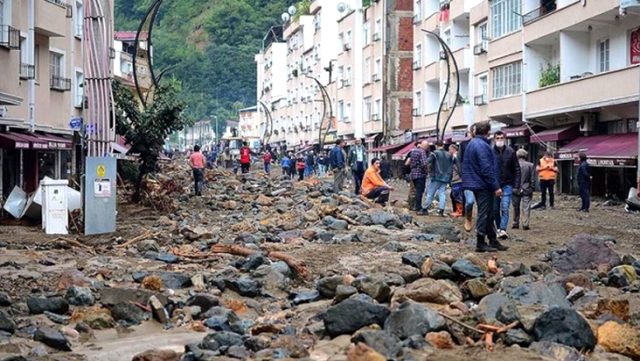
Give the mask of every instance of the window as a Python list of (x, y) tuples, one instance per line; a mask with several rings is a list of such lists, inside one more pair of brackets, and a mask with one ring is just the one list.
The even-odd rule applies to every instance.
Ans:
[(382, 74), (382, 67), (381, 58), (377, 58), (375, 62), (375, 74), (377, 74), (380, 78)]
[(422, 93), (419, 91), (415, 93), (413, 102), (414, 106), (414, 116), (418, 116), (422, 114)]
[(381, 119), (382, 109), (382, 103), (381, 99), (377, 99), (375, 102), (374, 120), (379, 120)]
[(421, 44), (417, 44), (415, 49), (414, 58), (414, 69), (416, 69), (420, 67), (421, 65), (422, 45)]
[(40, 49), (39, 45), (35, 45), (34, 52), (34, 60), (35, 74), (35, 78), (37, 82), (39, 78), (40, 58), (39, 53), (40, 53)]
[(82, 2), (78, 1), (76, 1), (75, 12), (74, 27), (75, 25), (74, 33), (75, 37), (80, 38), (82, 38), (83, 32), (83, 7)]
[(371, 69), (371, 58), (367, 57), (364, 62), (363, 72), (363, 76), (364, 84), (372, 83), (371, 82), (372, 78)]
[(381, 18), (377, 18), (375, 22), (374, 35), (374, 40), (377, 41), (380, 39), (381, 39), (382, 33), (382, 22)]
[(363, 100), (363, 117), (365, 122), (368, 121), (372, 120), (372, 100), (370, 96), (369, 97), (365, 97)]
[(11, 26), (11, 0), (0, 0), (0, 43), (8, 43), (9, 39), (9, 32), (7, 26)]
[(599, 42), (599, 50), (598, 55), (599, 72), (605, 72), (610, 70), (610, 39), (606, 39)]
[(343, 80), (344, 78), (344, 68), (343, 66), (339, 66), (337, 70), (337, 74), (336, 78), (339, 82)]
[(338, 103), (338, 107), (337, 111), (338, 115), (338, 119), (341, 121), (344, 121), (345, 115), (345, 106), (344, 101), (340, 100)]
[(339, 34), (338, 35), (338, 53), (339, 53), (343, 52), (344, 44), (345, 44), (344, 35), (345, 34), (341, 33)]
[(50, 76), (60, 78), (64, 76), (64, 71), (63, 54), (61, 54), (56, 52), (50, 51)]
[(443, 35), (443, 39), (447, 45), (451, 48), (451, 30), (450, 28), (445, 30)]
[(370, 24), (367, 22), (366, 21), (363, 25), (363, 39), (364, 39), (363, 43), (363, 47), (366, 47), (370, 42), (369, 32), (370, 28)]
[(351, 66), (348, 66), (346, 69), (345, 76), (345, 80), (350, 81), (352, 77), (351, 76), (352, 73), (351, 72), (352, 69)]
[(488, 92), (488, 81), (487, 76), (486, 74), (479, 77), (480, 93), (480, 95), (486, 96)]
[(352, 42), (352, 35), (351, 30), (348, 30), (346, 34), (345, 41), (346, 44), (350, 46), (351, 46)]
[(476, 44), (480, 44), (482, 48), (486, 50), (488, 47), (488, 34), (487, 23), (485, 22), (478, 26), (478, 31), (477, 33), (478, 37), (476, 41)]
[(511, 33), (520, 29), (522, 25), (521, 12), (521, 0), (493, 0), (490, 5), (492, 38), (495, 39), (504, 35)]
[(77, 108), (82, 108), (84, 99), (84, 94), (83, 90), (84, 84), (83, 85), (84, 80), (83, 73), (80, 71), (76, 70), (75, 74), (74, 101), (74, 106)]
[(488, 81), (487, 76), (488, 75), (484, 74), (478, 77), (478, 91), (475, 96), (474, 99), (474, 105), (479, 106), (487, 104), (487, 95), (488, 89), (487, 91)]
[(422, 20), (422, 1), (420, 0), (415, 0), (414, 7), (414, 22), (417, 22)]
[(344, 121), (347, 122), (350, 120), (351, 111), (352, 107), (352, 105), (351, 103), (347, 103), (346, 106), (346, 111), (345, 109), (346, 115), (345, 113)]
[(521, 91), (521, 72), (522, 62), (516, 62), (497, 67), (492, 70), (493, 98), (499, 98), (519, 94)]

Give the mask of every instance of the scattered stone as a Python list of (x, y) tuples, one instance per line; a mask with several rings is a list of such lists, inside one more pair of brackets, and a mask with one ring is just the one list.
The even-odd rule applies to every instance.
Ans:
[(351, 286), (339, 285), (336, 289), (335, 297), (334, 299), (336, 303), (338, 303), (352, 296), (353, 295), (358, 293), (358, 291), (355, 287)]
[(229, 348), (226, 353), (227, 356), (232, 357), (238, 359), (245, 360), (249, 358), (250, 354), (248, 350), (243, 346), (234, 345), (234, 346), (229, 347)]
[(398, 242), (394, 241), (389, 241), (391, 242), (386, 243), (383, 247), (384, 250), (390, 252), (404, 252), (408, 249), (407, 248), (406, 246)]
[(172, 289), (176, 289), (187, 288), (192, 286), (191, 279), (187, 274), (179, 272), (160, 272), (159, 275), (165, 287)]
[(257, 297), (260, 293), (260, 284), (255, 280), (251, 278), (247, 277), (240, 277), (240, 278), (232, 280), (225, 282), (228, 287), (236, 292), (242, 296), (247, 297)]
[(450, 334), (446, 331), (441, 331), (439, 332), (433, 332), (429, 333), (425, 336), (425, 340), (430, 344), (437, 349), (451, 349), (455, 346), (452, 338)]
[(422, 278), (410, 284), (405, 288), (395, 290), (392, 299), (392, 303), (397, 304), (409, 299), (419, 302), (427, 302), (441, 304), (449, 304), (455, 302), (462, 301), (462, 295), (457, 286), (450, 282), (445, 280), (436, 280), (428, 278)]
[(63, 351), (71, 351), (71, 347), (70, 343), (67, 339), (62, 333), (57, 330), (44, 327), (46, 328), (39, 328), (34, 334), (34, 340), (42, 343), (50, 347)]
[(156, 241), (152, 239), (146, 239), (148, 240), (143, 240), (138, 243), (137, 245), (137, 249), (140, 253), (144, 253), (148, 251), (156, 252), (156, 253), (160, 251), (160, 247)]
[(479, 278), (484, 277), (484, 273), (482, 269), (467, 259), (460, 259), (454, 263), (451, 267), (453, 270), (461, 274), (466, 277), (471, 278)]
[(403, 224), (397, 215), (386, 211), (378, 210), (374, 210), (369, 213), (371, 221), (374, 225), (381, 225), (387, 228), (402, 228)]
[(67, 290), (66, 297), (67, 301), (72, 305), (79, 306), (87, 306), (91, 305), (96, 301), (90, 289), (85, 287), (72, 286)]
[(188, 298), (186, 305), (189, 306), (198, 306), (203, 314), (205, 313), (211, 308), (219, 305), (219, 302), (218, 298), (210, 294), (202, 293), (198, 293)]
[(285, 335), (279, 337), (271, 343), (271, 348), (285, 350), (289, 357), (294, 358), (304, 358), (309, 356), (308, 347), (298, 337)]
[(69, 309), (69, 304), (64, 298), (60, 297), (29, 297), (27, 300), (27, 305), (29, 309), (29, 314), (41, 314), (47, 311), (59, 314), (66, 314)]
[(7, 313), (1, 310), (0, 311), (0, 331), (9, 332), (7, 333), (13, 334), (15, 331), (15, 326), (16, 328), (15, 322), (11, 319)]
[(113, 305), (110, 309), (113, 319), (126, 326), (139, 325), (143, 321), (148, 319), (149, 315), (143, 310), (139, 307), (133, 304), (129, 303), (120, 303)]
[(4, 292), (0, 292), (0, 307), (8, 307), (12, 305), (12, 303), (11, 299), (8, 294)]
[(551, 260), (554, 268), (561, 272), (568, 273), (578, 270), (589, 269), (596, 269), (599, 265), (606, 264), (611, 268), (621, 264), (620, 256), (613, 251), (607, 244), (606, 240), (587, 234), (578, 234), (570, 241), (565, 250), (555, 251), (551, 253)]
[(395, 359), (400, 350), (400, 344), (398, 339), (392, 334), (388, 332), (379, 330), (366, 330), (357, 333), (352, 337), (351, 342), (356, 343), (363, 343), (369, 346), (377, 352), (389, 359)]
[(134, 356), (132, 361), (180, 361), (180, 355), (172, 350), (148, 350)]
[(151, 296), (148, 303), (151, 308), (153, 317), (157, 320), (162, 324), (167, 324), (169, 321), (169, 315), (167, 311), (164, 307), (162, 303), (160, 302), (156, 296)]
[(560, 285), (556, 283), (548, 284), (541, 282), (526, 283), (508, 292), (508, 296), (514, 300), (524, 305), (542, 305), (551, 307), (555, 306), (565, 308), (571, 307), (570, 303), (566, 298), (567, 295), (565, 289)]
[(440, 239), (444, 241), (455, 242), (460, 242), (460, 232), (452, 222), (443, 222), (441, 223), (426, 225), (422, 230), (423, 233), (439, 235)]
[(114, 327), (116, 323), (110, 314), (108, 310), (104, 309), (100, 309), (88, 313), (84, 315), (83, 320), (91, 329), (97, 330), (108, 329)]
[(60, 315), (48, 311), (44, 311), (44, 315), (50, 320), (55, 323), (63, 325), (68, 325), (70, 321), (70, 316)]
[(351, 334), (361, 328), (373, 324), (377, 324), (382, 325), (391, 312), (387, 307), (369, 302), (365, 300), (356, 298), (350, 298), (339, 303), (329, 308), (324, 315), (323, 319), (325, 327), (329, 336), (334, 337), (344, 334)]
[(494, 293), (489, 295), (485, 297), (480, 301), (476, 310), (481, 320), (486, 323), (492, 323), (496, 321), (498, 312), (501, 307), (508, 302), (512, 302), (507, 297), (502, 294), (498, 293)]
[(476, 299), (480, 299), (485, 296), (491, 293), (491, 289), (480, 279), (476, 278), (475, 279), (471, 279), (466, 282), (462, 285), (462, 289), (469, 294), (472, 298)]
[(428, 274), (429, 277), (436, 279), (443, 279), (454, 280), (457, 278), (457, 274), (453, 271), (449, 265), (444, 262), (438, 261), (434, 261)]
[(389, 299), (391, 291), (390, 287), (384, 282), (367, 278), (360, 278), (355, 280), (352, 284), (359, 292), (364, 293), (368, 295), (377, 301), (381, 303), (387, 302)]
[(523, 275), (530, 273), (529, 272), (528, 268), (522, 263), (511, 263), (504, 265), (502, 268), (503, 273), (505, 277), (515, 277)]
[(386, 357), (375, 351), (375, 350), (363, 343), (359, 343), (357, 344), (353, 344), (351, 345), (347, 354), (347, 361), (387, 361), (387, 357)]
[(416, 253), (407, 253), (402, 256), (402, 263), (416, 268), (420, 269), (423, 264), (425, 261), (429, 256)]
[(597, 339), (598, 345), (608, 352), (612, 352), (624, 355), (636, 359), (640, 359), (640, 331), (636, 328), (626, 325), (622, 325), (612, 321), (608, 321), (598, 328), (597, 333)]
[(298, 305), (303, 303), (307, 303), (316, 301), (320, 299), (320, 295), (319, 291), (315, 290), (300, 290), (291, 294), (290, 297), (294, 305)]
[(612, 268), (607, 275), (608, 281), (608, 286), (619, 287), (626, 287), (630, 285), (638, 279), (636, 272), (633, 266), (626, 265), (622, 265)]
[(414, 335), (424, 336), (428, 332), (443, 330), (446, 326), (445, 319), (437, 313), (420, 304), (408, 301), (400, 305), (398, 309), (392, 312), (386, 320), (384, 325), (384, 329), (402, 340)]
[(509, 346), (514, 345), (518, 345), (522, 347), (528, 347), (533, 341), (532, 337), (522, 330), (518, 329), (510, 329), (505, 333), (504, 340), (505, 344)]
[(535, 342), (530, 345), (530, 350), (534, 351), (542, 356), (550, 359), (556, 361), (586, 361), (585, 357), (579, 352), (575, 349), (558, 343), (546, 341), (540, 342)]
[(170, 264), (178, 263), (180, 258), (173, 254), (165, 252), (159, 252), (155, 257), (154, 259), (163, 262)]
[(500, 305), (496, 313), (496, 319), (504, 324), (510, 324), (521, 319), (521, 316), (516, 306), (513, 302), (508, 301)]
[(260, 254), (255, 254), (248, 256), (246, 260), (243, 263), (240, 268), (244, 271), (251, 271), (256, 269), (260, 266), (264, 264), (268, 264), (269, 262), (267, 258), (264, 255)]
[(242, 337), (238, 334), (232, 332), (224, 331), (220, 331), (208, 334), (203, 340), (200, 345), (201, 348), (213, 351), (217, 351), (221, 348), (227, 349), (232, 346), (239, 346), (243, 344)]
[(577, 286), (576, 285), (569, 293), (566, 298), (570, 302), (574, 303), (583, 296), (585, 295), (585, 289), (581, 287)]
[(336, 294), (336, 290), (338, 286), (343, 284), (343, 276), (332, 276), (321, 278), (318, 282), (316, 288), (324, 298), (334, 298)]
[(596, 344), (596, 340), (593, 332), (586, 320), (574, 310), (569, 308), (551, 308), (536, 319), (534, 327), (534, 334), (537, 341), (547, 341), (554, 342), (573, 347), (579, 350), (592, 350)]

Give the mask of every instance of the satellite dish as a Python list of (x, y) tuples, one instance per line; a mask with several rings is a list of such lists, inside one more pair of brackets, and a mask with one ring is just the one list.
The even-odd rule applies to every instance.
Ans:
[(337, 11), (341, 13), (342, 13), (347, 10), (348, 6), (345, 3), (341, 2), (337, 4)]
[(288, 9), (288, 13), (293, 16), (296, 12), (296, 7), (293, 5), (291, 5)]
[(281, 16), (282, 21), (286, 23), (287, 22), (290, 20), (290, 16), (289, 14), (285, 12), (286, 13), (282, 13)]

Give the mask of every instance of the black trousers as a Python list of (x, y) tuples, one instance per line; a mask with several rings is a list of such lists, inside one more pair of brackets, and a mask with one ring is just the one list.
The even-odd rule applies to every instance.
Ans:
[(416, 211), (419, 211), (423, 209), (422, 204), (422, 200), (424, 195), (426, 184), (426, 178), (419, 178), (417, 179), (411, 180), (414, 184), (416, 192)]
[(581, 210), (589, 210), (590, 208), (590, 192), (591, 184), (589, 183), (585, 183), (583, 184), (579, 184), (579, 190), (581, 201)]
[(488, 237), (490, 241), (497, 239), (494, 224), (494, 218), (495, 210), (494, 212), (495, 195), (493, 192), (485, 190), (474, 190), (478, 211), (476, 226), (477, 235), (478, 239), (484, 240), (485, 237)]
[(355, 190), (354, 190), (356, 195), (359, 195), (361, 190), (361, 186), (365, 171), (363, 162), (356, 162), (355, 165), (355, 169), (352, 170), (355, 186)]
[(301, 181), (304, 179), (304, 169), (297, 169), (299, 178), (298, 180)]
[(374, 200), (377, 203), (384, 205), (388, 202), (389, 198), (389, 192), (390, 192), (389, 188), (384, 186), (380, 186), (375, 188), (369, 192), (366, 196), (366, 198)]
[(242, 173), (248, 173), (250, 168), (250, 163), (241, 163), (241, 167)]
[(554, 208), (554, 187), (555, 181), (553, 180), (540, 180), (541, 196), (541, 200), (540, 204), (543, 206), (546, 206), (547, 192), (549, 193), (549, 205)]
[(201, 195), (204, 178), (204, 174), (202, 169), (193, 168), (193, 174), (195, 186), (194, 190), (196, 195)]

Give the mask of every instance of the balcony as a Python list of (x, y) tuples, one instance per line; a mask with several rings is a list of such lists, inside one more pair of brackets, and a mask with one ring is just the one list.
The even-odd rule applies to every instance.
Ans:
[(452, 53), (459, 69), (460, 70), (470, 69), (473, 58), (471, 55), (471, 49), (469, 48), (463, 48), (456, 50)]
[(0, 46), (10, 50), (20, 50), (20, 32), (19, 30), (8, 25), (0, 25)]
[(475, 106), (479, 106), (486, 105), (487, 103), (487, 96), (486, 94), (482, 94), (474, 97), (474, 104)]
[(71, 89), (71, 79), (57, 76), (51, 76), (50, 81), (50, 89), (52, 90), (64, 92), (65, 91), (70, 91)]
[(437, 60), (436, 61), (430, 64), (429, 64), (425, 67), (424, 76), (424, 81), (427, 82), (439, 82), (441, 73), (440, 68), (440, 62), (441, 61)]
[(39, 34), (50, 37), (64, 37), (66, 33), (66, 21), (67, 7), (63, 0), (35, 0), (35, 31)]
[(35, 79), (35, 66), (30, 64), (20, 63), (20, 71), (19, 76), (21, 80)]
[(527, 13), (523, 15), (523, 25), (526, 25), (547, 14), (551, 13), (557, 9), (557, 5), (555, 1), (550, 1), (544, 5)]
[(640, 66), (637, 65), (621, 69), (564, 82), (536, 90), (527, 93), (527, 103), (526, 116), (532, 118), (561, 113), (582, 111), (600, 107), (637, 101), (638, 93), (638, 82), (629, 79), (639, 79)]
[(509, 96), (495, 99), (491, 99), (488, 104), (488, 109), (487, 113), (490, 118), (502, 118), (515, 117), (522, 113), (522, 96), (520, 93), (519, 95)]

